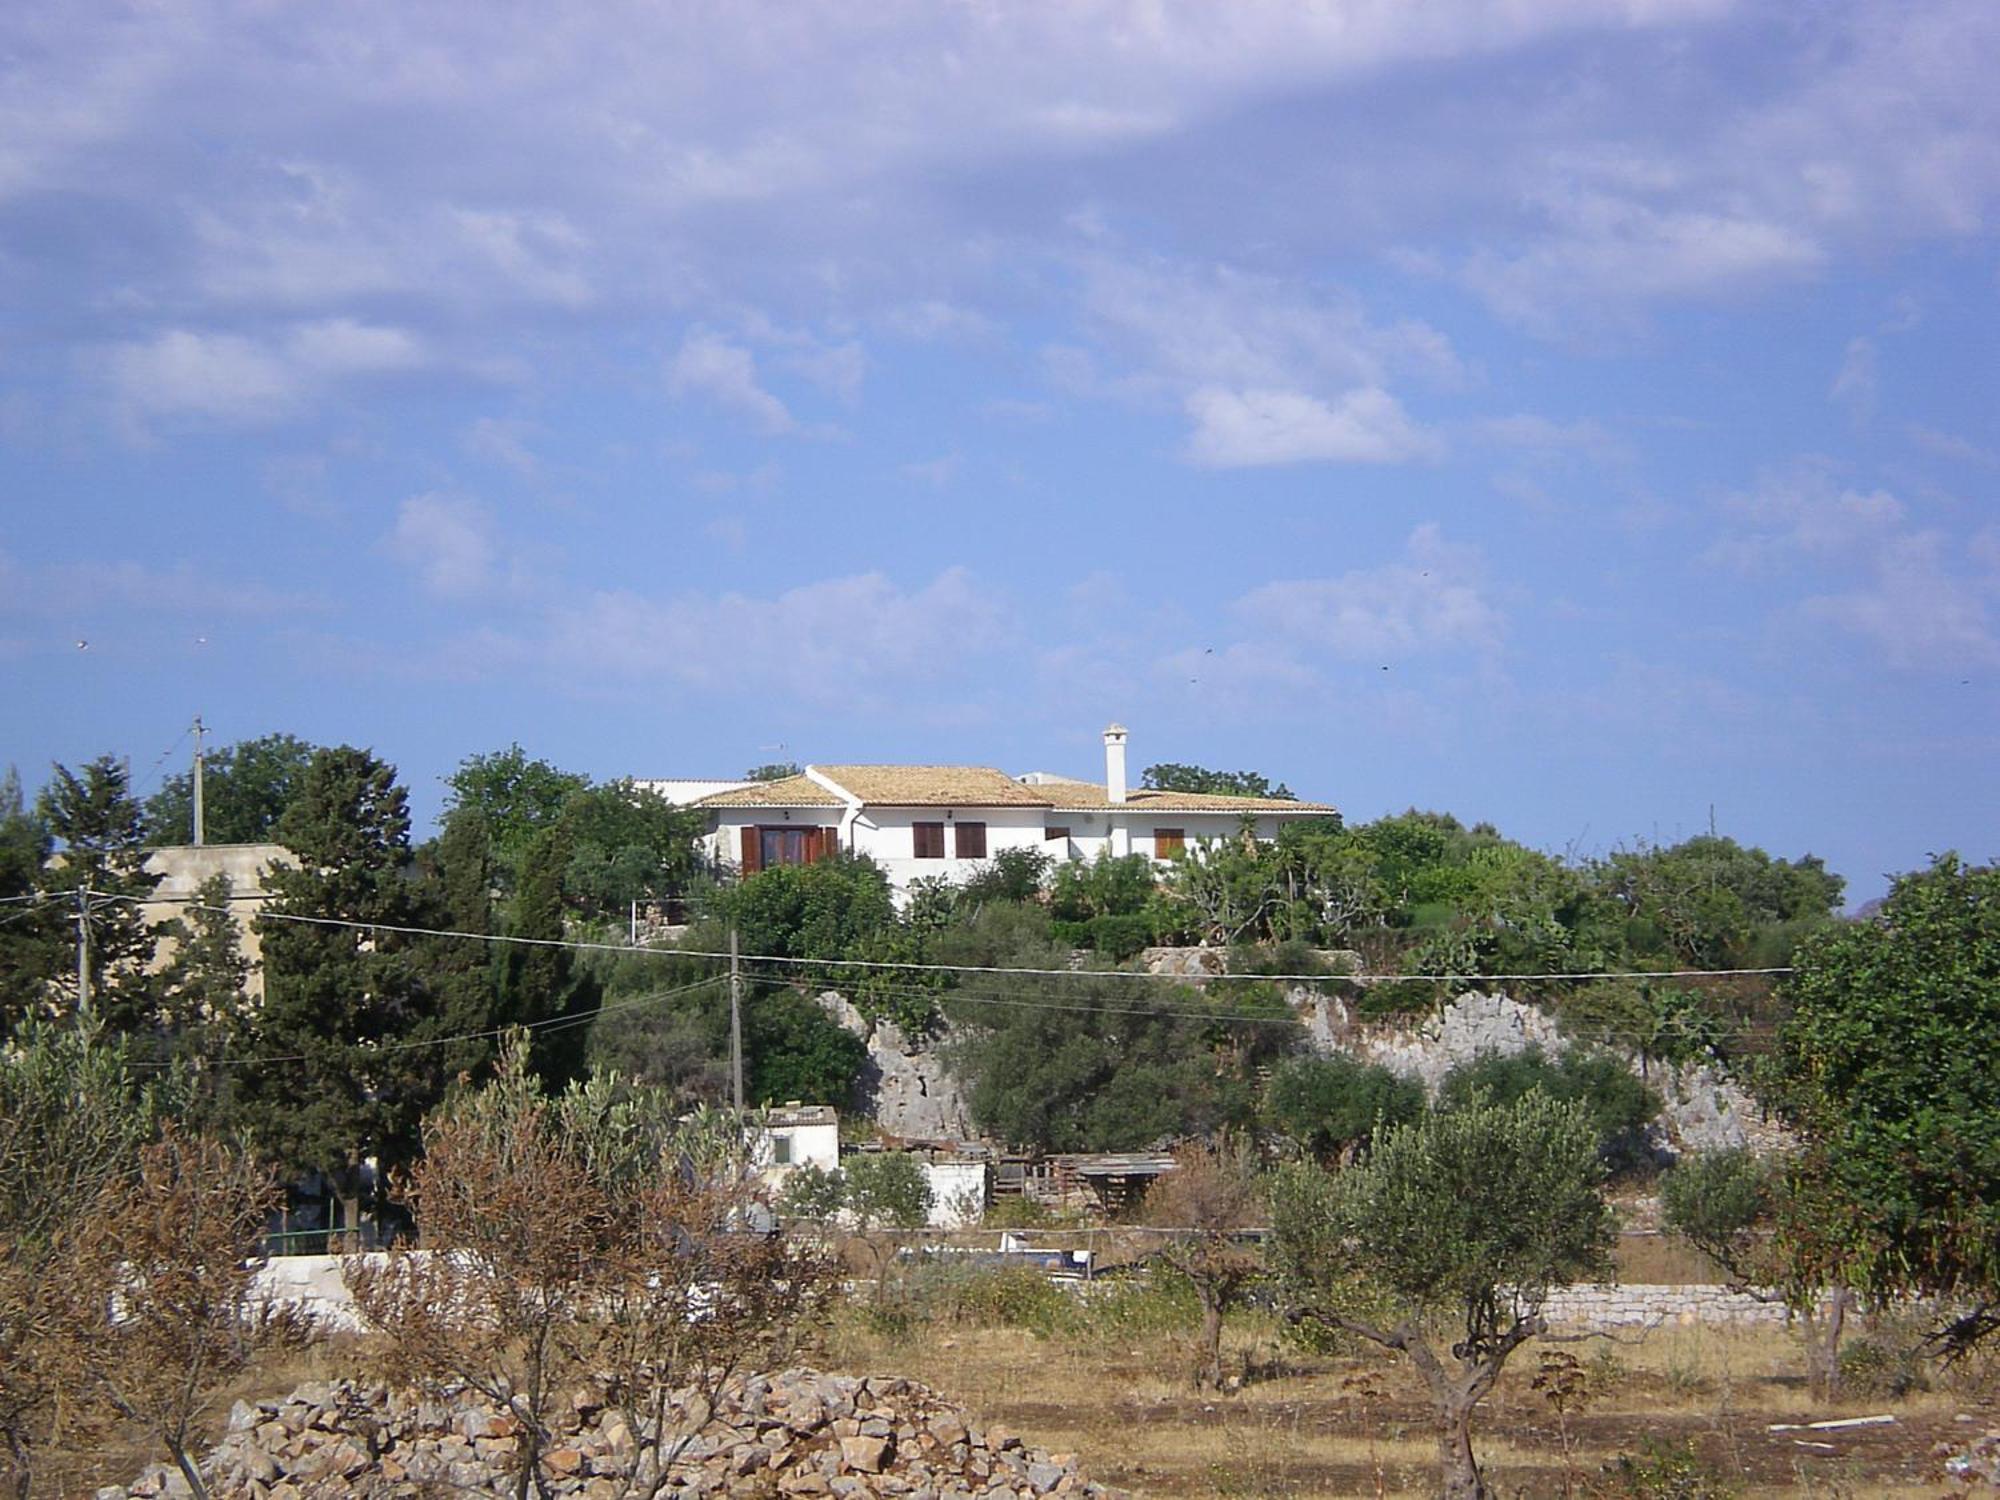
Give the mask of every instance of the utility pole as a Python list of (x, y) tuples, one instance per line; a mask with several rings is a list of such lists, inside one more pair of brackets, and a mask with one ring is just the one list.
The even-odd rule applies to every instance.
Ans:
[(729, 937), (730, 953), (731, 1058), (733, 1104), (739, 1116), (745, 1107), (741, 1022), (741, 1006), (742, 988), (738, 931), (732, 924)]
[(86, 886), (79, 885), (77, 892), (77, 945), (78, 1005), (79, 1018), (87, 1022), (90, 1018), (93, 1004), (89, 933), (89, 892)]
[(192, 794), (192, 843), (198, 847), (204, 844), (205, 819), (204, 814), (204, 761), (203, 744), (204, 726), (201, 718), (198, 714), (194, 719), (192, 729), (194, 744)]

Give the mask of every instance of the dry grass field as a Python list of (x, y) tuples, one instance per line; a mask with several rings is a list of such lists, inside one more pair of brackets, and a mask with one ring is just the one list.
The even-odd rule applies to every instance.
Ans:
[[(1114, 1288), (1086, 1310), (1036, 1278), (1013, 1272), (881, 1298), (865, 1291), (830, 1323), (817, 1362), (847, 1373), (893, 1373), (919, 1379), (1038, 1446), (1079, 1453), (1092, 1476), (1155, 1497), (1413, 1497), (1434, 1494), (1429, 1412), (1420, 1386), (1404, 1364), (1361, 1349), (1316, 1353), (1289, 1347), (1270, 1318), (1252, 1313), (1231, 1320), (1229, 1366), (1246, 1377), (1235, 1394), (1197, 1398), (1185, 1378), (1193, 1309), (1167, 1292)], [(1579, 1361), (1582, 1395), (1560, 1416), (1535, 1383), (1541, 1346), (1524, 1347), (1478, 1418), (1475, 1441), (1499, 1496), (1758, 1500), (1781, 1496), (1846, 1500), (1949, 1495), (1936, 1449), (2000, 1424), (1994, 1380), (1985, 1371), (1930, 1378), (1928, 1388), (1887, 1395), (1879, 1383), (1825, 1409), (1807, 1399), (1798, 1344), (1782, 1330), (1734, 1331), (1695, 1327), (1660, 1327), (1639, 1340), (1561, 1345)], [(334, 1341), (249, 1371), (218, 1403), (216, 1428), (233, 1398), (276, 1396), (302, 1382), (368, 1372), (367, 1345)], [(64, 1455), (37, 1493), (88, 1497), (99, 1483), (128, 1479), (154, 1454), (116, 1441), (98, 1450)], [(1892, 1412), (1895, 1425), (1832, 1433), (1769, 1433), (1768, 1424)], [(1638, 1475), (1619, 1475), (1621, 1455), (1636, 1461)]]
[[(1329, 1497), (1424, 1496), (1436, 1493), (1428, 1405), (1418, 1380), (1401, 1362), (1370, 1352), (1304, 1353), (1285, 1347), (1269, 1319), (1245, 1318), (1231, 1328), (1230, 1356), (1248, 1378), (1235, 1394), (1197, 1398), (1185, 1380), (1186, 1336), (1145, 1317), (1038, 1333), (969, 1319), (885, 1329), (880, 1317), (848, 1316), (829, 1335), (828, 1363), (846, 1371), (892, 1371), (923, 1380), (1040, 1446), (1078, 1452), (1093, 1476), (1149, 1496)], [(1558, 1346), (1579, 1361), (1582, 1392), (1561, 1416), (1534, 1383), (1544, 1345), (1523, 1348), (1480, 1414), (1475, 1439), (1490, 1480), (1503, 1496), (1822, 1497), (1854, 1500), (1946, 1494), (1937, 1446), (1966, 1439), (1996, 1422), (1991, 1379), (1966, 1373), (1895, 1397), (1876, 1387), (1823, 1409), (1808, 1400), (1798, 1345), (1785, 1331), (1657, 1328), (1635, 1342), (1590, 1341)], [(1768, 1424), (1893, 1413), (1895, 1425), (1828, 1433), (1770, 1433)]]

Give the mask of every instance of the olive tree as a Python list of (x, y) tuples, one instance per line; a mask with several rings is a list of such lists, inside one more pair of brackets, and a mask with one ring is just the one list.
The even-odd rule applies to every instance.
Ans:
[(80, 1268), (80, 1284), (96, 1294), (82, 1347), (85, 1395), (161, 1442), (197, 1500), (210, 1493), (195, 1458), (218, 1394), (265, 1347), (301, 1339), (309, 1329), (296, 1315), (268, 1307), (257, 1294), (255, 1244), (279, 1196), (271, 1175), (246, 1149), (221, 1140), (182, 1132), (167, 1122), (159, 1140), (141, 1150), (137, 1173), (111, 1182), (98, 1198)]
[(37, 1023), (22, 1029), (0, 1053), (0, 1447), (0, 1473), (8, 1474), (17, 1500), (31, 1494), (42, 1459), (60, 1439), (88, 1428), (96, 1412), (83, 1393), (87, 1383), (86, 1340), (110, 1289), (93, 1285), (85, 1266), (93, 1240), (92, 1209), (108, 1186), (130, 1179), (164, 1109), (173, 1105), (169, 1086), (139, 1082), (124, 1041), (97, 1039), (67, 1026)]
[(1196, 1389), (1219, 1389), (1222, 1383), (1220, 1344), (1225, 1315), (1262, 1268), (1261, 1258), (1242, 1233), (1258, 1221), (1263, 1209), (1261, 1186), (1248, 1153), (1240, 1149), (1188, 1146), (1176, 1153), (1176, 1169), (1156, 1179), (1145, 1196), (1145, 1222), (1169, 1229), (1158, 1258), (1192, 1284), (1203, 1311), (1193, 1376)]
[(1272, 1189), (1273, 1253), (1289, 1316), (1354, 1334), (1408, 1357), (1427, 1385), (1435, 1413), (1438, 1455), (1446, 1500), (1486, 1500), (1489, 1495), (1470, 1442), (1472, 1417), (1516, 1347), (1546, 1332), (1542, 1308), (1549, 1289), (1608, 1273), (1614, 1226), (1602, 1189), (1597, 1129), (1582, 1108), (1535, 1091), (1506, 1106), (1483, 1101), (1382, 1131), (1365, 1163), (1334, 1174), (1306, 1164), (1281, 1171)]
[(1795, 1317), (1804, 1336), (1809, 1384), (1816, 1398), (1827, 1399), (1838, 1393), (1840, 1340), (1855, 1297), (1849, 1281), (1859, 1264), (1856, 1209), (1839, 1194), (1816, 1150), (1809, 1148), (1782, 1160), (1763, 1160), (1743, 1147), (1695, 1155), (1676, 1166), (1661, 1182), (1661, 1202), (1666, 1225), (1720, 1266), (1731, 1289), (1763, 1301), (1782, 1303)]
[[(675, 1484), (680, 1457), (711, 1417), (721, 1386), (752, 1362), (776, 1357), (804, 1325), (827, 1280), (814, 1250), (756, 1226), (767, 1217), (735, 1116), (676, 1119), (670, 1096), (600, 1076), (548, 1098), (518, 1037), (506, 1047), (493, 1083), (447, 1102), (424, 1121), (424, 1155), (410, 1175), (423, 1248), (348, 1261), (346, 1274), (362, 1312), (387, 1341), (391, 1373), (423, 1383), (471, 1388), (513, 1418), (516, 1436), (508, 1487), (518, 1500), (550, 1494), (556, 1479), (547, 1462), (576, 1387), (595, 1381), (631, 1436), (609, 1489), (617, 1497), (651, 1497)], [(692, 1418), (678, 1405), (690, 1387), (696, 1393)]]

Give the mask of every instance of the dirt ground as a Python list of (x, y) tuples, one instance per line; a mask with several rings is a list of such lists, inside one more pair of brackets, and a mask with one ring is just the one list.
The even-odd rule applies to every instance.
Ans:
[[(848, 1317), (830, 1331), (819, 1363), (849, 1373), (892, 1373), (922, 1380), (1039, 1447), (1079, 1453), (1090, 1475), (1149, 1497), (1414, 1497), (1435, 1494), (1429, 1407), (1406, 1365), (1370, 1354), (1310, 1356), (1283, 1347), (1268, 1321), (1240, 1319), (1227, 1340), (1230, 1367), (1248, 1377), (1234, 1393), (1202, 1398), (1189, 1390), (1185, 1338), (1156, 1332), (1124, 1338), (1074, 1332), (1041, 1337), (1018, 1329), (929, 1324), (891, 1339)], [(2000, 1393), (1989, 1374), (1964, 1374), (1902, 1398), (1858, 1394), (1822, 1409), (1807, 1398), (1798, 1343), (1780, 1330), (1735, 1331), (1676, 1326), (1632, 1342), (1564, 1344), (1580, 1363), (1583, 1395), (1562, 1420), (1533, 1382), (1540, 1366), (1536, 1344), (1521, 1349), (1476, 1421), (1475, 1444), (1496, 1493), (1510, 1498), (1658, 1495), (1663, 1500), (1786, 1497), (1850, 1500), (1963, 1494), (1943, 1480), (1942, 1452), (2000, 1424)], [(307, 1380), (330, 1379), (369, 1363), (365, 1349), (324, 1344), (248, 1374), (217, 1403), (218, 1420), (235, 1396), (276, 1396)], [(115, 1442), (94, 1452), (63, 1455), (37, 1493), (88, 1496), (98, 1484), (133, 1476), (153, 1454), (134, 1444)], [(1711, 1488), (1610, 1488), (1618, 1458), (1651, 1452), (1692, 1460)], [(1894, 1424), (1832, 1432), (1770, 1432), (1770, 1424), (1892, 1414)]]
[[(1429, 1409), (1411, 1372), (1386, 1358), (1286, 1356), (1273, 1338), (1237, 1335), (1231, 1352), (1250, 1377), (1238, 1392), (1208, 1399), (1192, 1395), (1181, 1376), (1178, 1340), (1153, 1338), (1116, 1349), (1002, 1329), (977, 1329), (886, 1341), (851, 1330), (835, 1340), (835, 1362), (856, 1370), (885, 1369), (924, 1380), (1040, 1446), (1079, 1452), (1092, 1476), (1150, 1496), (1322, 1497), (1431, 1495), (1436, 1491)], [(2000, 1420), (1990, 1383), (1970, 1380), (1897, 1399), (1860, 1395), (1820, 1409), (1807, 1399), (1798, 1347), (1783, 1331), (1656, 1330), (1636, 1344), (1574, 1344), (1588, 1394), (1563, 1422), (1533, 1382), (1540, 1365), (1535, 1345), (1521, 1351), (1478, 1417), (1474, 1441), (1496, 1493), (1510, 1497), (1616, 1494), (1838, 1497), (1842, 1500), (1957, 1494), (1943, 1479), (1941, 1445), (1963, 1443)], [(1663, 1452), (1691, 1459), (1715, 1488), (1609, 1489), (1620, 1456)], [(1770, 1424), (1890, 1414), (1894, 1425), (1829, 1432), (1770, 1432)]]

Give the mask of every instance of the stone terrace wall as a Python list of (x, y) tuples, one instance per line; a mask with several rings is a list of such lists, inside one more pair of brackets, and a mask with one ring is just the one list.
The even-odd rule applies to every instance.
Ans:
[(1783, 1304), (1761, 1302), (1752, 1296), (1713, 1285), (1660, 1285), (1634, 1284), (1577, 1286), (1551, 1292), (1543, 1312), (1550, 1324), (1589, 1329), (1609, 1329), (1669, 1325), (1738, 1326), (1784, 1324), (1789, 1316)]
[[(1659, 1324), (1698, 1324), (1719, 1326), (1783, 1324), (1787, 1315), (1782, 1305), (1763, 1303), (1720, 1286), (1635, 1284), (1620, 1286), (1579, 1286), (1552, 1292), (1544, 1309), (1550, 1323), (1597, 1329), (1631, 1328)], [(361, 1324), (341, 1274), (342, 1257), (327, 1255), (276, 1258), (258, 1271), (257, 1286), (271, 1304), (297, 1308), (328, 1332), (355, 1332)]]

